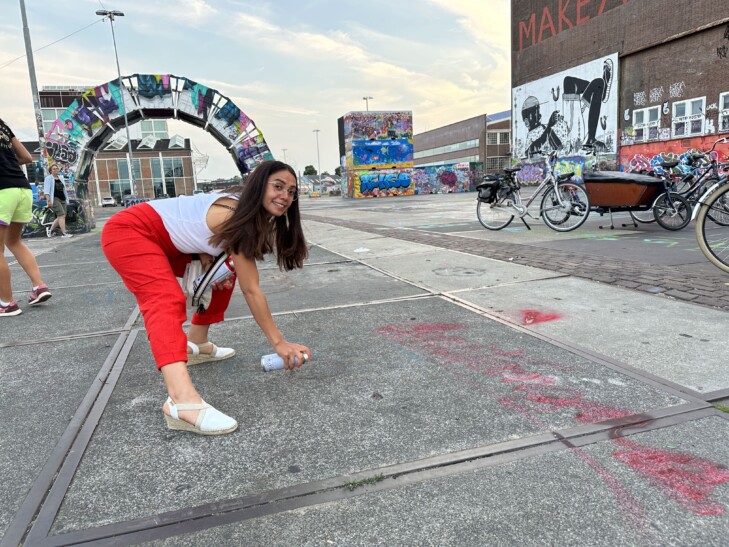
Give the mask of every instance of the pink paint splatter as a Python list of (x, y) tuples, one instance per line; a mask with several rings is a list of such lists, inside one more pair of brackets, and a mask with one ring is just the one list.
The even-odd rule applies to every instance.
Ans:
[[(586, 400), (578, 391), (557, 385), (557, 376), (547, 375), (528, 369), (516, 360), (558, 370), (569, 370), (569, 367), (543, 361), (532, 361), (524, 350), (508, 351), (492, 346), (488, 350), (455, 334), (466, 327), (456, 324), (426, 323), (393, 325), (378, 329), (378, 333), (405, 347), (433, 358), (436, 364), (460, 381), (498, 401), (504, 407), (514, 410), (539, 427), (546, 427), (541, 418), (546, 410), (575, 409), (574, 420), (583, 423), (595, 423), (628, 416), (634, 413)], [(708, 516), (724, 514), (723, 506), (709, 499), (715, 485), (729, 482), (729, 470), (707, 460), (686, 454), (661, 450), (639, 444), (619, 436), (612, 441), (624, 448), (614, 454), (614, 458), (646, 476), (683, 507), (697, 515)], [(635, 527), (644, 531), (646, 521), (641, 507), (607, 469), (581, 449), (572, 447), (571, 451), (593, 469), (609, 487)], [(532, 323), (548, 321), (560, 318), (559, 314), (543, 314), (534, 310), (524, 310), (524, 320)], [(478, 382), (474, 373), (497, 380), (497, 385), (490, 389)], [(498, 393), (508, 386), (510, 394)]]
[(523, 310), (521, 313), (522, 320), (522, 324), (528, 325), (529, 324), (534, 324), (547, 322), (563, 318), (561, 314), (553, 313), (543, 313), (537, 310), (533, 310)]
[(618, 438), (613, 441), (625, 448), (615, 453), (613, 457), (635, 470), (666, 491), (669, 496), (686, 509), (700, 516), (712, 516), (724, 514), (724, 506), (709, 499), (715, 486), (729, 482), (729, 470), (705, 459), (673, 451), (657, 449), (641, 445), (624, 438)]

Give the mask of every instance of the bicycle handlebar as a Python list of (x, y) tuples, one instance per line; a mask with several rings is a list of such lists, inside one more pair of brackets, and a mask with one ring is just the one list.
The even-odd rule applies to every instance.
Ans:
[(709, 152), (713, 151), (716, 145), (720, 143), (729, 143), (729, 138), (727, 137), (723, 137), (714, 142), (714, 143), (712, 146), (712, 147)]

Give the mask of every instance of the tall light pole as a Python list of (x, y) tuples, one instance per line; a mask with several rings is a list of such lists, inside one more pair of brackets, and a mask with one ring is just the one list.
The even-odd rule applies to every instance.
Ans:
[(320, 163), (319, 146), (318, 133), (321, 131), (318, 129), (313, 130), (313, 131), (316, 135), (317, 150), (318, 172), (319, 184), (321, 188), (321, 170)]
[(29, 71), (32, 95), (34, 106), (38, 136), (40, 147), (40, 155), (41, 165), (44, 170), (48, 167), (47, 154), (45, 147), (44, 129), (42, 119), (42, 112), (40, 106), (32, 49), (24, 1), (20, 0), (20, 6), (23, 25), (23, 30), (25, 43), (26, 55)]
[(286, 153), (287, 149), (285, 148), (282, 149), (284, 156), (284, 163), (287, 163), (286, 157)]
[(133, 166), (133, 161), (132, 148), (128, 123), (127, 110), (124, 104), (123, 99), (122, 83), (116, 42), (115, 40), (114, 21), (115, 17), (120, 17), (125, 16), (123, 12), (116, 10), (97, 10), (96, 15), (106, 17), (110, 20), (115, 55), (120, 93), (122, 104), (120, 105), (123, 110), (127, 142), (128, 154), (127, 160), (130, 179), (130, 194), (135, 195), (135, 184)]
[(368, 111), (369, 110), (368, 105), (368, 101), (373, 99), (374, 98), (370, 96), (366, 96), (362, 99), (365, 100), (366, 104), (366, 111)]

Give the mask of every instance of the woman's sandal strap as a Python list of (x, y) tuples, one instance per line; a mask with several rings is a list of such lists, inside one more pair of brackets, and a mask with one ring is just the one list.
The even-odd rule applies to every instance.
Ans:
[(191, 351), (191, 355), (196, 356), (200, 355), (200, 350), (198, 345), (194, 343), (193, 343), (188, 340), (187, 343), (188, 349), (189, 347)]
[(181, 411), (192, 411), (203, 410), (212, 407), (203, 401), (201, 404), (187, 403), (189, 404), (176, 404), (175, 406), (178, 412)]

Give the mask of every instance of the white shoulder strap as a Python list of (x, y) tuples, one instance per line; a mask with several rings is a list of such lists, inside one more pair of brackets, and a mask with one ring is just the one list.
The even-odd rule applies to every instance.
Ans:
[(199, 306), (201, 297), (212, 281), (213, 278), (219, 267), (228, 259), (228, 255), (224, 252), (215, 258), (215, 259), (203, 276), (199, 284), (195, 289), (191, 301), (193, 307)]

